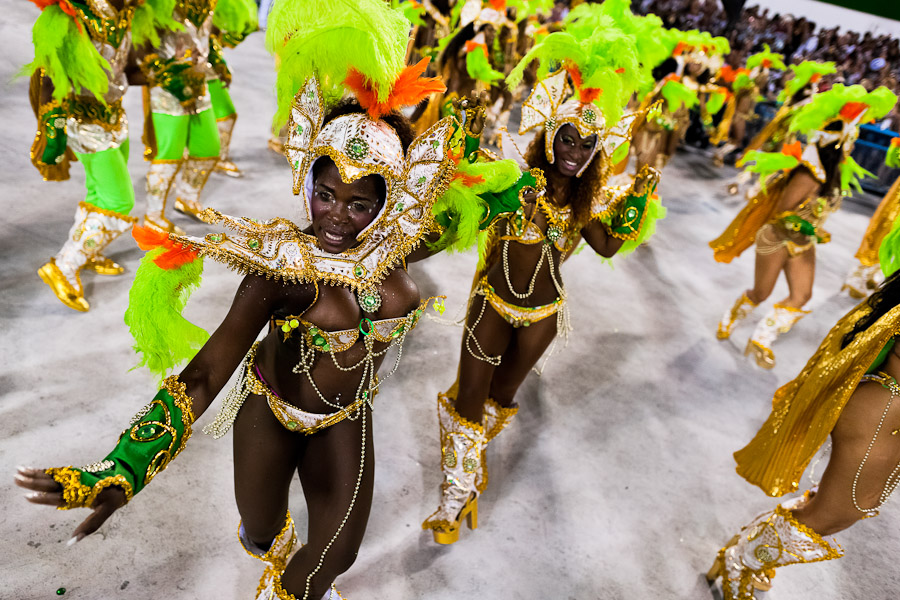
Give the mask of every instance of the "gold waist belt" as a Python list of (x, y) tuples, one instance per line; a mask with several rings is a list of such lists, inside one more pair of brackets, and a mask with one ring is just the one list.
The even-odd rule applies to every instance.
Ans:
[(556, 314), (562, 306), (563, 301), (561, 297), (552, 303), (535, 307), (522, 307), (509, 303), (498, 296), (493, 287), (488, 283), (486, 275), (480, 281), (475, 294), (483, 295), (496, 312), (515, 327), (527, 327), (534, 323)]

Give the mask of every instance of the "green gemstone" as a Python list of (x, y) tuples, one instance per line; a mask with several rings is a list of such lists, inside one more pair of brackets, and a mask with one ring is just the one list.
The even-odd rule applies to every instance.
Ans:
[(56, 589), (56, 594), (59, 595), (63, 595), (66, 593), (66, 589), (63, 587)]
[(143, 425), (137, 432), (138, 436), (143, 437), (150, 437), (156, 433), (156, 427), (152, 425)]
[(523, 326), (526, 327), (530, 326), (530, 321), (526, 320), (524, 321), (523, 322)]
[(302, 125), (297, 125), (296, 129), (296, 133), (298, 134), (302, 134), (303, 130), (304, 130)]
[(360, 278), (364, 276), (365, 272), (365, 268), (361, 265), (357, 264), (353, 269), (353, 274), (358, 278)]
[(299, 160), (295, 160), (297, 161), (294, 161), (294, 170), (300, 169), (299, 168)]
[(295, 421), (292, 420), (287, 422), (286, 427), (291, 430), (295, 430), (299, 427), (299, 423)]
[(369, 149), (368, 143), (363, 139), (359, 137), (354, 137), (347, 142), (346, 149), (347, 154), (351, 159), (360, 160), (367, 156)]
[(288, 333), (291, 331), (291, 328), (288, 323), (284, 323), (281, 328), (283, 332)]
[(220, 243), (222, 242), (224, 238), (223, 234), (219, 233), (215, 233), (211, 234), (208, 234), (206, 237), (207, 240), (214, 243)]
[(397, 202), (394, 208), (396, 212), (402, 212), (404, 208), (404, 204), (401, 202)]
[(290, 327), (293, 328), (297, 328), (299, 325), (299, 320), (295, 319), (291, 319), (289, 323)]
[(331, 351), (331, 347), (330, 345), (326, 343), (322, 348), (325, 351)]
[(319, 332), (318, 328), (314, 327), (310, 327), (309, 329), (309, 333), (313, 335), (315, 335)]
[(322, 346), (326, 344), (324, 337), (317, 335), (313, 337), (313, 340), (314, 344), (318, 346)]
[(440, 144), (441, 145), (439, 140), (433, 140), (432, 143), (433, 148), (436, 149), (440, 148)]
[(261, 246), (261, 242), (258, 239), (254, 238), (250, 238), (247, 242), (248, 247), (253, 250), (257, 250)]
[(420, 186), (425, 184), (427, 180), (428, 179), (424, 176), (420, 176), (417, 181), (417, 185)]

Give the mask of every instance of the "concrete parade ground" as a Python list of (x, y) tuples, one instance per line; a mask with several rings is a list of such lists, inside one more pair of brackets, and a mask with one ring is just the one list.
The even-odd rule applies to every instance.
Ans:
[[(748, 442), (769, 413), (773, 391), (796, 375), (827, 332), (856, 302), (840, 290), (877, 198), (850, 198), (826, 225), (834, 241), (820, 247), (810, 315), (774, 344), (778, 366), (765, 372), (742, 355), (754, 323), (788, 291), (783, 278), (770, 299), (724, 343), (714, 337), (717, 319), (752, 282), (754, 258), (751, 250), (729, 265), (717, 264), (707, 243), (721, 232), (744, 202), (725, 191), (735, 169), (716, 169), (704, 153), (680, 152), (663, 173), (659, 193), (669, 213), (647, 246), (607, 264), (588, 249), (574, 256), (563, 268), (574, 329), (565, 348), (560, 344), (541, 375), (531, 374), (516, 397), (522, 409), (513, 425), (489, 447), (490, 486), (480, 500), (478, 530), (463, 529), (458, 544), (439, 547), (419, 525), (437, 506), (441, 477), (435, 397), (454, 381), (462, 328), (451, 323), (462, 315), (476, 261), (476, 253), (440, 255), (410, 267), (424, 297), (445, 294), (447, 310), (441, 319), (424, 319), (405, 344), (401, 366), (377, 397), (374, 421), (376, 466), (374, 502), (358, 560), (336, 585), (349, 600), (637, 600), (721, 598), (703, 578), (719, 547), (747, 521), (778, 503), (736, 475), (732, 453)], [(253, 597), (263, 567), (244, 553), (235, 536), (239, 520), (233, 494), (230, 434), (219, 441), (198, 431), (215, 416), (224, 393), (199, 421), (185, 451), (169, 468), (95, 534), (70, 547), (66, 543), (86, 511), (59, 511), (27, 503), (13, 480), (16, 465), (43, 467), (86, 464), (104, 457), (131, 416), (157, 392), (154, 378), (144, 370), (129, 371), (136, 361), (123, 317), (133, 276), (142, 253), (128, 235), (113, 243), (106, 254), (128, 269), (121, 278), (82, 274), (90, 312), (78, 313), (61, 304), (35, 272), (63, 243), (84, 190), (84, 169), (75, 163), (70, 182), (43, 182), (27, 156), (36, 125), (28, 100), (28, 79), (13, 77), (32, 57), (30, 28), (39, 11), (34, 5), (10, 2), (0, 26), (0, 120), (5, 126), (0, 151), (0, 457), (0, 599), (246, 600)], [(262, 33), (226, 54), (234, 76), (231, 92), (239, 114), (230, 156), (246, 174), (241, 180), (213, 174), (204, 192), (203, 203), (230, 215), (300, 218), (300, 200), (291, 194), (291, 172), (285, 160), (266, 147), (275, 98), (273, 60), (264, 50)], [(766, 600), (880, 600), (897, 597), (900, 586), (900, 509), (891, 501), (877, 518), (865, 520), (837, 536), (847, 555), (841, 560), (780, 569)], [(210, 331), (223, 319), (241, 277), (208, 259), (202, 285), (186, 308), (186, 317)], [(141, 90), (135, 87), (124, 98), (132, 135), (129, 167), (136, 189), (135, 217), (145, 208)], [(302, 542), (307, 518), (299, 481), (292, 488), (291, 505)], [(191, 234), (204, 235), (209, 227), (174, 212), (171, 218)]]

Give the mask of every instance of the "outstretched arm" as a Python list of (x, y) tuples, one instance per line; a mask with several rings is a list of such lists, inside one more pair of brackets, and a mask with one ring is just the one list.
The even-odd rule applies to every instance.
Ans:
[[(20, 468), (15, 479), (17, 485), (31, 491), (26, 497), (30, 502), (61, 508), (88, 507), (93, 511), (74, 531), (73, 539), (77, 541), (94, 532), (138, 490), (167, 465), (183, 446), (190, 434), (190, 424), (207, 409), (242, 359), (284, 294), (281, 283), (256, 276), (248, 276), (243, 281), (226, 318), (190, 363), (177, 378), (169, 378), (166, 386), (148, 407), (153, 407), (150, 411), (142, 410), (138, 418), (121, 437), (117, 446), (104, 462), (116, 463), (101, 470), (91, 472), (70, 468), (41, 470)], [(163, 431), (141, 432), (139, 426), (146, 421), (148, 426), (157, 426), (161, 420), (160, 413), (168, 419)], [(142, 458), (148, 459), (149, 464), (139, 464)], [(309, 293), (310, 303), (315, 294)]]

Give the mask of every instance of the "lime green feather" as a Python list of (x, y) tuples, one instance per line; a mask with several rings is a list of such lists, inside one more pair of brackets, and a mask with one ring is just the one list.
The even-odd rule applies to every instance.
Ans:
[(809, 84), (813, 77), (817, 76), (821, 77), (836, 72), (835, 62), (830, 62), (805, 61), (797, 65), (792, 65), (788, 68), (793, 72), (793, 77), (786, 83), (784, 88), (778, 97), (778, 101), (785, 102), (794, 95)]
[(334, 103), (342, 97), (344, 90), (342, 83), (351, 67), (359, 72), (373, 84), (381, 102), (386, 99), (397, 76), (405, 66), (406, 48), (409, 35), (409, 23), (399, 10), (393, 10), (382, 0), (279, 0), (274, 6), (268, 21), (266, 35), (266, 47), (277, 59), (276, 93), (278, 106), (274, 121), (277, 128), (287, 121), (291, 103), (295, 94), (310, 76), (318, 76), (326, 103)]
[(164, 30), (179, 31), (183, 30), (183, 25), (177, 21), (173, 17), (176, 0), (146, 0), (137, 6), (133, 17), (131, 26), (133, 43), (137, 46), (148, 43), (152, 46), (158, 46), (160, 42), (158, 33), (160, 29)]
[(727, 97), (726, 93), (719, 91), (710, 92), (709, 98), (706, 104), (706, 109), (708, 114), (711, 115), (717, 114), (725, 104)]
[(791, 121), (790, 130), (805, 133), (821, 129), (831, 121), (840, 117), (840, 113), (845, 104), (849, 102), (856, 102), (868, 105), (867, 109), (860, 119), (861, 124), (873, 119), (880, 119), (888, 113), (896, 103), (897, 99), (895, 94), (883, 86), (870, 93), (861, 85), (845, 86), (841, 84), (836, 84), (827, 91), (816, 94), (811, 101), (796, 111)]
[(420, 4), (416, 5), (410, 1), (406, 0), (399, 2), (392, 0), (391, 6), (394, 8), (399, 8), (403, 13), (406, 19), (414, 26), (425, 26), (425, 21), (422, 19), (426, 11), (424, 5)]
[(889, 145), (888, 150), (886, 154), (886, 158), (885, 162), (888, 167), (895, 168), (900, 168), (900, 145), (892, 144)]
[(434, 249), (448, 249), (454, 251), (464, 251), (476, 243), (481, 223), (489, 211), (488, 203), (480, 196), (502, 192), (516, 184), (522, 173), (515, 160), (506, 160), (470, 163), (463, 159), (458, 166), (458, 173), (463, 176), (480, 178), (481, 182), (466, 186), (463, 178), (454, 179), (444, 194), (435, 201), (432, 211), (437, 221), (446, 228), (437, 242), (428, 245)]
[(759, 174), (761, 189), (765, 191), (767, 182), (770, 176), (781, 171), (788, 171), (793, 169), (799, 165), (800, 161), (795, 157), (776, 152), (751, 151), (747, 153), (744, 159), (746, 163), (754, 163), (745, 168), (747, 171)]
[(173, 369), (184, 361), (190, 360), (209, 337), (206, 331), (185, 319), (181, 314), (191, 294), (200, 284), (204, 260), (200, 258), (174, 269), (161, 269), (152, 261), (168, 249), (161, 247), (150, 251), (142, 258), (129, 293), (129, 303), (124, 319), (134, 339), (134, 349), (141, 359), (135, 368), (145, 366), (161, 380)]
[(732, 89), (735, 94), (743, 90), (752, 88), (755, 86), (755, 82), (751, 79), (747, 73), (741, 73), (736, 76), (732, 85)]
[(699, 103), (699, 99), (696, 91), (692, 90), (679, 81), (671, 80), (664, 84), (660, 91), (660, 93), (667, 103), (667, 109), (671, 114), (677, 111), (683, 106), (691, 108)]
[(772, 52), (768, 44), (764, 44), (764, 51), (751, 55), (747, 58), (746, 67), (751, 70), (757, 67), (762, 67), (763, 63), (767, 60), (770, 62), (769, 69), (785, 70), (787, 67), (783, 61), (784, 55)]
[(882, 241), (878, 252), (881, 269), (886, 278), (900, 269), (900, 218), (896, 218), (893, 223), (890, 232), (886, 235)]
[(884, 86), (880, 86), (872, 91), (866, 96), (864, 102), (870, 106), (861, 122), (865, 123), (871, 120), (878, 120), (884, 118), (893, 108), (896, 104), (898, 99), (896, 94)]
[(258, 29), (258, 8), (253, 0), (217, 0), (213, 17), (213, 25), (225, 34), (237, 39), (242, 39)]
[(70, 92), (86, 90), (103, 102), (109, 85), (107, 71), (111, 68), (107, 60), (100, 55), (84, 28), (77, 25), (75, 19), (65, 14), (58, 5), (52, 5), (42, 11), (31, 30), (35, 53), (34, 60), (23, 67), (21, 75), (30, 75), (39, 69), (44, 69), (45, 75), (49, 77), (54, 86), (53, 99), (60, 100), (68, 96)]
[(466, 54), (466, 66), (468, 75), (474, 80), (490, 84), (503, 79), (503, 74), (492, 68), (488, 59), (480, 47)]
[(858, 179), (866, 177), (875, 177), (875, 175), (861, 166), (848, 154), (840, 165), (841, 187), (844, 190), (849, 190), (851, 187), (857, 191), (862, 193), (862, 189)]

